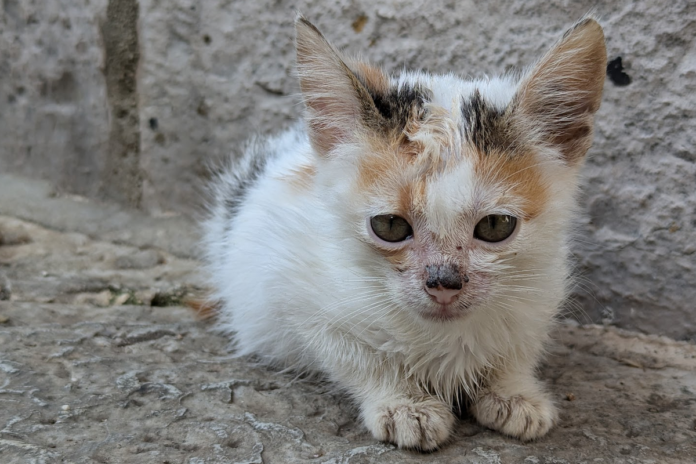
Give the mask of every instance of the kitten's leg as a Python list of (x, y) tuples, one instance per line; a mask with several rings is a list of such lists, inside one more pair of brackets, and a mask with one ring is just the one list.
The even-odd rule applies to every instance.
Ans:
[(449, 438), (455, 418), (451, 410), (451, 406), (431, 396), (423, 394), (409, 395), (402, 392), (386, 390), (378, 391), (372, 390), (361, 405), (362, 417), (365, 425), (378, 440), (394, 443), (401, 448), (412, 448), (427, 451), (436, 449)]
[(454, 416), (450, 406), (432, 397), (413, 398), (396, 394), (378, 399), (374, 398), (364, 402), (361, 407), (363, 421), (367, 427), (378, 440), (394, 443), (401, 448), (413, 448), (425, 451), (436, 449), (449, 438), (454, 420)]
[(390, 361), (358, 341), (352, 341), (341, 332), (323, 331), (322, 338), (314, 337), (309, 341), (322, 343), (316, 346), (315, 352), (323, 353), (322, 367), (336, 383), (343, 386), (359, 403), (363, 422), (376, 439), (396, 444), (399, 448), (411, 448), (425, 451), (434, 450), (440, 446), (449, 438), (455, 418), (450, 405), (426, 393), (412, 380), (405, 378), (402, 365)]
[(481, 424), (504, 434), (524, 440), (531, 440), (542, 437), (550, 430), (557, 418), (557, 410), (539, 380), (535, 378), (533, 369), (521, 370), (519, 369), (499, 372), (489, 381), (488, 386), (480, 391), (478, 395), (473, 400), (472, 413)]
[(333, 358), (333, 363), (326, 365), (326, 369), (337, 383), (344, 386), (359, 403), (363, 422), (376, 439), (396, 444), (400, 448), (411, 448), (426, 451), (437, 449), (449, 438), (455, 418), (450, 405), (426, 393), (413, 382), (399, 374), (400, 366), (394, 365), (366, 350), (358, 344), (349, 347), (346, 355)]

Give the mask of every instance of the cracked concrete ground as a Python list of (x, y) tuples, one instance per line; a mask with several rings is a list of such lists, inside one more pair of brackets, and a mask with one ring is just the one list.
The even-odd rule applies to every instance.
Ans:
[(100, 462), (105, 463), (350, 463), (580, 463), (696, 463), (696, 345), (604, 327), (561, 323), (541, 372), (561, 409), (560, 423), (545, 439), (525, 444), (484, 429), (465, 416), (458, 422), (452, 442), (436, 453), (420, 455), (374, 441), (357, 420), (357, 412), (348, 399), (325, 383), (299, 379), (230, 356), (225, 338), (211, 331), (211, 323), (197, 320), (190, 310), (180, 305), (185, 297), (202, 291), (195, 250), (195, 226), (181, 218), (154, 218), (73, 197), (56, 197), (39, 182), (0, 176), (0, 385), (0, 463)]

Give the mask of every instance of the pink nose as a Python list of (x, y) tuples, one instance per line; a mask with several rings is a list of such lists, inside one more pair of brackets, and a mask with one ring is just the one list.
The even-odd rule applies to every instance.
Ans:
[(461, 289), (448, 289), (444, 288), (440, 285), (436, 286), (438, 287), (432, 288), (426, 286), (425, 289), (427, 293), (434, 297), (437, 302), (444, 305), (449, 304), (454, 301), (457, 295), (460, 293)]

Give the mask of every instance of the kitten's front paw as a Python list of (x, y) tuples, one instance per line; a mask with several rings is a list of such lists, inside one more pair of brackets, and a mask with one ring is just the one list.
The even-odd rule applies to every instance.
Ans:
[(529, 398), (521, 395), (506, 397), (493, 391), (488, 390), (481, 393), (472, 407), (472, 412), (479, 422), (485, 426), (510, 436), (527, 441), (542, 437), (550, 430), (557, 418), (556, 408), (544, 393), (536, 394)]
[(401, 400), (382, 404), (369, 411), (363, 413), (366, 425), (378, 440), (394, 443), (401, 448), (412, 448), (427, 451), (436, 449), (448, 439), (455, 419), (449, 406), (435, 399), (430, 399), (420, 402), (405, 400)]

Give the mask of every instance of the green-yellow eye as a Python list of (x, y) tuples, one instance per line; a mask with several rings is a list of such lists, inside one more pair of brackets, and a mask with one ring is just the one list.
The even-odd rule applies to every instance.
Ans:
[(404, 218), (394, 215), (378, 215), (370, 219), (370, 223), (372, 230), (377, 237), (387, 242), (400, 242), (405, 240), (413, 235), (413, 231), (409, 223)]
[(474, 237), (480, 240), (491, 243), (500, 242), (510, 237), (515, 230), (517, 222), (517, 220), (514, 216), (506, 215), (488, 215), (479, 221), (474, 230)]

